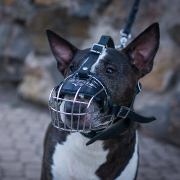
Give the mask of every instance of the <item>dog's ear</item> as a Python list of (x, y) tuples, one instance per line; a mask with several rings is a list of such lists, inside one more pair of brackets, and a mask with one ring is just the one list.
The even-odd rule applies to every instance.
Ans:
[(143, 77), (145, 75), (151, 71), (153, 67), (153, 61), (159, 47), (159, 41), (160, 37), (159, 30), (159, 25), (158, 23), (154, 23), (144, 31), (137, 37), (125, 48), (122, 51), (127, 55), (131, 62), (131, 65), (135, 67), (136, 70), (138, 70), (139, 78)]
[(67, 41), (51, 30), (49, 29), (46, 30), (46, 31), (50, 46), (53, 54), (57, 62), (57, 66), (59, 71), (65, 76), (66, 72), (67, 69), (75, 54), (78, 50), (77, 48)]

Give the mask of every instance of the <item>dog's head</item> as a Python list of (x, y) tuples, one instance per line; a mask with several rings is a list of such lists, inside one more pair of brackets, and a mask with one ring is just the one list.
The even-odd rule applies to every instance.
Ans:
[[(87, 82), (83, 79), (77, 79), (75, 74), (84, 62), (85, 64), (91, 53), (90, 48), (82, 50), (80, 50), (64, 39), (52, 31), (47, 29), (47, 34), (51, 49), (56, 60), (58, 69), (64, 76), (66, 79), (66, 83), (62, 86), (68, 86), (70, 91), (71, 83), (73, 87), (83, 86), (84, 89), (82, 93), (69, 93), (63, 92), (63, 101), (61, 92), (56, 92), (57, 102), (54, 107), (59, 108), (59, 115), (53, 115), (61, 118), (62, 122), (73, 129), (83, 130), (96, 128), (100, 124), (107, 123), (111, 119), (108, 115), (108, 111), (102, 111), (102, 105), (101, 98), (96, 97), (92, 98), (93, 87), (97, 86), (106, 89), (102, 92), (110, 94), (114, 104), (118, 105), (129, 106), (133, 98), (136, 87), (139, 79), (149, 73), (153, 67), (153, 61), (159, 46), (159, 27), (158, 23), (154, 23), (137, 37), (125, 48), (121, 50), (117, 50), (112, 48), (105, 48), (97, 60), (91, 67), (90, 72), (92, 76), (99, 77), (96, 79), (92, 79)], [(87, 92), (88, 91), (92, 95), (88, 97)], [(72, 74), (74, 78), (70, 78)], [(59, 85), (56, 89), (60, 88)]]

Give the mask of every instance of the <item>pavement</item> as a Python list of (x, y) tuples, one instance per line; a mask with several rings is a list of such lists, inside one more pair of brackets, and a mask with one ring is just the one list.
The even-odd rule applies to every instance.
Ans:
[[(24, 101), (18, 97), (16, 91), (16, 87), (11, 85), (6, 85), (0, 84), (0, 180), (36, 180), (40, 179), (42, 157), (43, 151), (43, 140), (45, 133), (47, 127), (50, 121), (50, 118), (47, 107), (43, 107)], [(180, 148), (154, 138), (147, 136), (144, 132), (139, 131), (139, 152), (140, 156), (138, 177), (137, 180), (180, 180)]]

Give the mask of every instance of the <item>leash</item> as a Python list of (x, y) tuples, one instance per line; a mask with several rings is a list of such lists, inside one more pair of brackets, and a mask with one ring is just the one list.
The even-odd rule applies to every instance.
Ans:
[(135, 19), (136, 14), (138, 10), (138, 7), (140, 0), (135, 0), (132, 7), (126, 22), (125, 28), (121, 30), (120, 29), (120, 34), (122, 37), (120, 40), (120, 45), (116, 46), (115, 45), (115, 49), (124, 48), (126, 47), (127, 40), (131, 38), (131, 34), (130, 34), (133, 23)]

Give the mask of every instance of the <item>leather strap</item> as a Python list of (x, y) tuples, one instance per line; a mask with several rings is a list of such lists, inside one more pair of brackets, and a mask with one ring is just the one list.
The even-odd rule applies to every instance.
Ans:
[(128, 118), (132, 120), (133, 121), (135, 121), (141, 123), (148, 123), (153, 121), (157, 119), (156, 118), (152, 116), (153, 117), (145, 117), (141, 115), (140, 115), (132, 110), (132, 109), (129, 108), (124, 106), (116, 105), (117, 106), (112, 106), (111, 111), (110, 115), (111, 114), (113, 114), (120, 118), (124, 119)]
[[(122, 106), (118, 105), (115, 105), (111, 106), (110, 112), (109, 114), (113, 115), (116, 117), (115, 122), (113, 126), (107, 129), (102, 129), (98, 131), (92, 131), (88, 133), (81, 133), (82, 135), (91, 139), (91, 140), (86, 143), (86, 145), (87, 145), (91, 144), (97, 140), (105, 140), (113, 138), (117, 136), (121, 133), (128, 127), (132, 125), (134, 121), (141, 123), (148, 123), (156, 119), (153, 117), (145, 117), (140, 115), (132, 110), (133, 109), (133, 105), (136, 95), (140, 92), (141, 88), (139, 81), (132, 101), (129, 107)], [(103, 50), (107, 47), (114, 48), (114, 43), (111, 37), (109, 36), (102, 36), (98, 44), (93, 44), (93, 45), (90, 51), (91, 51), (90, 57), (87, 60), (80, 68), (77, 73), (80, 78), (87, 78), (90, 72), (90, 70), (92, 66), (97, 60), (98, 59), (100, 54), (102, 54)]]
[(129, 124), (126, 121), (125, 123), (125, 119), (122, 119), (120, 120), (113, 126), (107, 130), (105, 130), (99, 133), (94, 131), (95, 132), (92, 132), (92, 137), (90, 137), (91, 134), (87, 133), (89, 134), (81, 133), (82, 134), (86, 137), (90, 138), (90, 140), (86, 143), (86, 147), (87, 146), (93, 143), (98, 140), (104, 140), (111, 139), (116, 137), (122, 132), (123, 132), (126, 127), (128, 127)]
[(111, 36), (103, 36), (105, 35), (101, 36), (101, 38), (98, 43), (98, 44), (105, 45), (107, 47), (111, 48), (115, 48), (114, 42)]
[(157, 119), (156, 118), (152, 116), (153, 117), (145, 117), (140, 115), (132, 110), (133, 108), (133, 104), (136, 96), (141, 90), (141, 84), (138, 82), (133, 99), (129, 107), (122, 106), (118, 105), (115, 105), (111, 106), (110, 113), (116, 117), (117, 117), (114, 122), (114, 125), (111, 127), (107, 129), (103, 129), (98, 131), (92, 131), (88, 133), (80, 133), (84, 136), (91, 139), (86, 143), (86, 147), (87, 146), (91, 144), (97, 140), (107, 140), (113, 138), (114, 138), (123, 132), (124, 130), (132, 125), (134, 121), (141, 123), (148, 123), (153, 121)]
[(83, 78), (87, 78), (90, 72), (90, 70), (92, 66), (97, 60), (98, 59), (100, 54), (102, 54), (103, 50), (107, 47), (114, 48), (114, 44), (113, 39), (109, 36), (105, 36), (103, 35), (98, 43), (99, 44), (93, 44), (93, 45), (90, 51), (91, 51), (90, 57), (88, 59), (80, 68), (78, 72), (79, 77)]
[(122, 118), (113, 126), (108, 129), (103, 131), (103, 130), (99, 132), (97, 131), (92, 131), (89, 133), (80, 133), (84, 136), (90, 138), (90, 140), (86, 143), (86, 147), (87, 146), (93, 143), (98, 140), (106, 140), (111, 139), (116, 137), (120, 134), (127, 128), (131, 126), (133, 121), (139, 122), (142, 123), (147, 123), (152, 121), (156, 119), (157, 118), (151, 117), (149, 117), (147, 118), (140, 115), (131, 110), (129, 113), (127, 118), (126, 119)]
[(97, 60), (99, 56), (99, 54), (95, 53), (91, 53), (89, 58), (83, 65), (79, 70), (78, 73), (79, 77), (83, 78), (87, 78), (89, 74), (91, 67)]

